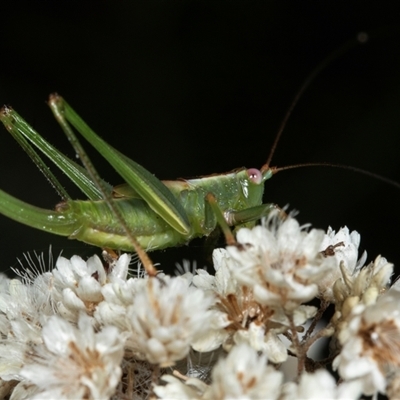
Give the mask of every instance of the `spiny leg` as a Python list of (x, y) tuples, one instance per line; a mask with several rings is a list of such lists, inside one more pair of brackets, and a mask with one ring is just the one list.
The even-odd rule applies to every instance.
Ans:
[(147, 272), (151, 276), (156, 276), (157, 271), (152, 262), (147, 254), (142, 248), (128, 227), (117, 204), (113, 200), (112, 195), (103, 184), (103, 182), (75, 134), (64, 117), (62, 101), (61, 97), (55, 94), (50, 96), (49, 105), (57, 121), (60, 125), (67, 136), (90, 176), (92, 180), (96, 185), (113, 213), (121, 225), (136, 251)]

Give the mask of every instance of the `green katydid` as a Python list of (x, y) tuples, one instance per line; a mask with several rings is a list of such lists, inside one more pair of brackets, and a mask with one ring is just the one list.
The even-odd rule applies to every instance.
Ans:
[[(303, 92), (317, 74), (341, 53), (349, 49), (356, 43), (352, 40), (326, 58), (308, 77), (296, 95), (282, 123), (267, 161), (260, 170), (244, 168), (223, 174), (216, 174), (195, 179), (172, 181), (160, 181), (144, 168), (109, 145), (92, 131), (73, 109), (58, 95), (51, 95), (49, 104), (57, 120), (73, 145), (85, 168), (79, 165), (64, 155), (47, 142), (12, 109), (5, 107), (0, 111), (0, 119), (8, 130), (34, 161), (63, 198), (63, 202), (58, 204), (54, 210), (41, 209), (26, 203), (0, 190), (0, 213), (26, 225), (52, 233), (64, 236), (105, 248), (137, 252), (149, 272), (154, 269), (144, 250), (148, 251), (181, 245), (197, 237), (207, 236), (220, 224), (228, 241), (233, 241), (229, 226), (251, 225), (278, 207), (274, 204), (263, 204), (264, 183), (278, 171), (302, 166), (321, 165), (347, 168), (372, 176), (398, 187), (399, 183), (357, 168), (330, 164), (305, 164), (279, 168), (269, 166), (277, 144), (292, 110)], [(101, 180), (73, 132), (72, 127), (78, 132), (107, 160), (127, 183), (114, 188)], [(33, 147), (40, 151), (68, 176), (89, 199), (85, 201), (72, 200)]]
[[(64, 236), (105, 248), (137, 252), (148, 271), (155, 271), (144, 250), (148, 251), (181, 245), (195, 238), (209, 235), (220, 224), (229, 242), (233, 240), (228, 226), (249, 225), (278, 208), (275, 204), (262, 204), (265, 182), (277, 171), (291, 168), (312, 165), (305, 164), (279, 168), (269, 167), (270, 160), (292, 107), (284, 119), (267, 162), (259, 170), (242, 168), (225, 174), (216, 174), (195, 179), (171, 181), (160, 181), (148, 171), (109, 145), (94, 133), (70, 106), (59, 95), (51, 95), (49, 104), (55, 116), (73, 144), (86, 168), (79, 165), (54, 148), (14, 111), (4, 106), (0, 112), (0, 119), (8, 130), (33, 160), (57, 190), (63, 199), (54, 210), (42, 209), (26, 203), (0, 190), (0, 213), (26, 225), (48, 232)], [(100, 179), (77, 140), (69, 124), (88, 140), (114, 168), (127, 183), (114, 188)], [(76, 184), (89, 200), (72, 200), (35, 150), (33, 145), (42, 152)], [(375, 176), (397, 187), (398, 183), (353, 167), (344, 167)], [(330, 166), (330, 164), (316, 164)]]
[[(105, 248), (137, 252), (142, 261), (146, 264), (146, 251), (181, 245), (195, 238), (209, 235), (219, 223), (229, 239), (229, 225), (254, 224), (256, 220), (267, 215), (278, 206), (271, 204), (262, 204), (265, 181), (273, 175), (274, 169), (265, 164), (261, 169), (241, 169), (220, 175), (213, 175), (190, 180), (170, 181), (160, 181), (144, 168), (109, 145), (94, 133), (70, 106), (59, 95), (51, 95), (49, 104), (56, 118), (79, 154), (86, 169), (68, 158), (47, 142), (12, 109), (4, 106), (0, 113), (0, 119), (8, 130), (35, 162), (59, 192), (64, 201), (56, 206), (55, 210), (41, 209), (26, 203), (0, 190), (0, 213), (29, 226)], [(125, 180), (126, 184), (113, 188), (99, 178), (72, 131), (71, 126), (90, 142)], [(89, 201), (72, 200), (49, 170), (33, 146), (37, 148), (60, 168), (88, 197)]]

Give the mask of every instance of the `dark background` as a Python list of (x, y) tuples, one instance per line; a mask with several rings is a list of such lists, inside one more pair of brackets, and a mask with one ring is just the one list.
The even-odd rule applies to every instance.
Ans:
[[(279, 125), (301, 83), (325, 57), (361, 32), (368, 32), (370, 40), (339, 57), (318, 76), (299, 102), (286, 128), (273, 160), (274, 165), (282, 166), (296, 163), (322, 161), (356, 166), (400, 181), (400, 44), (400, 15), (383, 3), (367, 6), (365, 2), (225, 1), (144, 1), (81, 1), (15, 2), (1, 7), (0, 102), (11, 105), (51, 142), (70, 156), (74, 154), (45, 103), (49, 93), (56, 91), (64, 96), (94, 129), (106, 140), (162, 179), (194, 176), (226, 171), (242, 166), (259, 168), (266, 160)], [(369, 260), (381, 253), (399, 266), (400, 190), (368, 177), (339, 169), (309, 168), (282, 172), (265, 184), (265, 201), (300, 210), (299, 221), (324, 229), (331, 224), (335, 230), (346, 224), (361, 233), (362, 247), (368, 250)], [(59, 201), (57, 195), (12, 138), (1, 127), (0, 162), (0, 187), (19, 198), (39, 206), (51, 208)], [(54, 253), (92, 255), (95, 248), (28, 228), (0, 216), (1, 267), (6, 271), (26, 251), (47, 252), (50, 243)], [(203, 255), (207, 246), (203, 241), (196, 241), (193, 247), (152, 253), (152, 257), (166, 265), (184, 258), (197, 259), (201, 267), (205, 262), (196, 251)], [(120, 179), (96, 152), (89, 152), (101, 175), (112, 183), (120, 183)]]

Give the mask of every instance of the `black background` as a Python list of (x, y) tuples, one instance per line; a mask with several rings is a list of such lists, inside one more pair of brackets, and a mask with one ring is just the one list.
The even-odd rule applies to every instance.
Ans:
[[(317, 78), (301, 99), (288, 124), (273, 160), (276, 166), (319, 161), (353, 165), (399, 181), (400, 93), (400, 15), (382, 2), (368, 6), (365, 2), (249, 1), (143, 1), (125, 2), (99, 1), (12, 2), (1, 9), (0, 76), (0, 102), (11, 105), (44, 136), (70, 157), (74, 154), (45, 103), (49, 93), (58, 91), (104, 139), (144, 166), (161, 179), (188, 177), (226, 171), (242, 166), (258, 168), (265, 162), (278, 127), (294, 95), (305, 78), (330, 53), (361, 32), (368, 32), (370, 40), (336, 59)], [(361, 233), (362, 247), (368, 250), (370, 259), (381, 253), (399, 266), (400, 190), (368, 177), (339, 169), (308, 168), (282, 172), (265, 184), (265, 200), (300, 210), (299, 220), (324, 229), (330, 224), (336, 229), (345, 224)], [(12, 138), (1, 127), (0, 164), (0, 188), (35, 205), (52, 208), (60, 199)], [(0, 247), (2, 268), (7, 271), (25, 251), (46, 252), (51, 242), (55, 253), (90, 255), (96, 250), (92, 247), (25, 227), (0, 216)], [(198, 259), (201, 267), (204, 262), (195, 251), (204, 252), (204, 241), (196, 241), (193, 248), (171, 249), (151, 255), (165, 265), (183, 258)], [(120, 183), (120, 179), (96, 152), (89, 152), (101, 175), (111, 183)]]

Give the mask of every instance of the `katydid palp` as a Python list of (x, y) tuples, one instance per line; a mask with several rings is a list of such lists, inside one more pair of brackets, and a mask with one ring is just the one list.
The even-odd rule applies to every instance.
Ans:
[[(196, 179), (172, 181), (160, 181), (144, 168), (110, 146), (94, 133), (68, 104), (59, 95), (51, 95), (49, 104), (56, 118), (85, 163), (85, 153), (79, 150), (71, 125), (91, 143), (127, 183), (113, 188), (103, 181), (99, 183), (89, 162), (85, 169), (64, 155), (47, 142), (11, 108), (4, 106), (0, 113), (0, 119), (8, 130), (35, 162), (64, 199), (54, 210), (41, 209), (26, 203), (0, 190), (0, 213), (26, 225), (48, 232), (68, 237), (101, 247), (128, 251), (155, 250), (184, 244), (194, 238), (209, 235), (219, 223), (223, 227), (247, 224), (251, 225), (277, 207), (273, 204), (262, 204), (265, 182), (275, 171), (266, 164), (260, 169), (241, 169), (224, 174), (207, 176)], [(72, 200), (59, 183), (36, 151), (34, 146), (45, 155), (71, 179), (90, 200)]]

